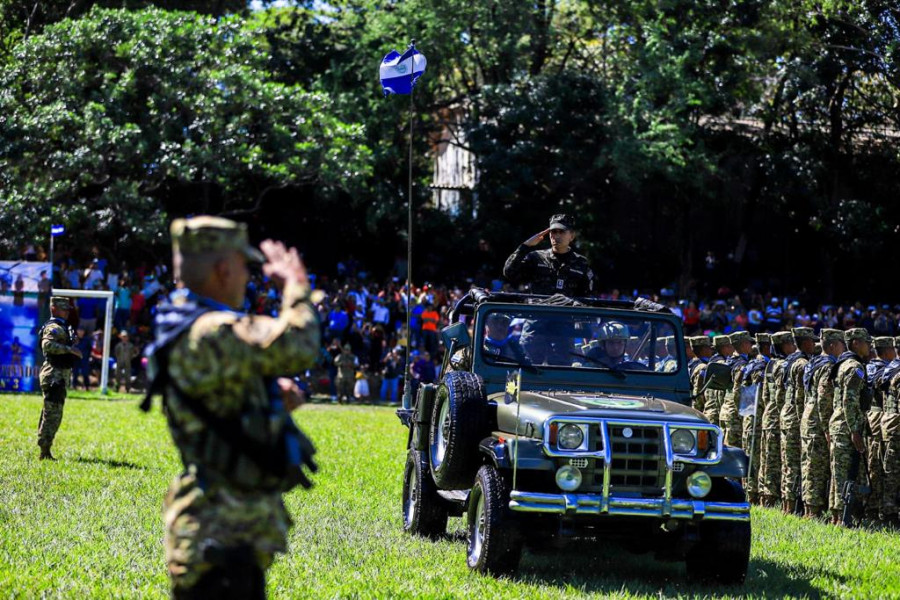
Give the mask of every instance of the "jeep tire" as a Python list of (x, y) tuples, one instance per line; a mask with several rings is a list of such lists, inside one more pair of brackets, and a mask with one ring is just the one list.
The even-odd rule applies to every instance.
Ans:
[(468, 524), (467, 565), (476, 572), (498, 575), (509, 574), (517, 569), (522, 551), (521, 537), (516, 522), (509, 507), (509, 488), (495, 466), (486, 464), (479, 469), (469, 497), (468, 512)]
[(431, 538), (436, 538), (446, 533), (449, 511), (445, 500), (438, 495), (436, 487), (429, 472), (429, 466), (425, 451), (410, 449), (405, 466), (403, 484), (403, 526), (405, 531), (414, 535)]
[(481, 463), (479, 444), (489, 433), (487, 409), (487, 402), (481, 378), (470, 372), (450, 372), (437, 389), (429, 434), (429, 457), (433, 479), (441, 489), (468, 489)]
[[(744, 582), (748, 568), (751, 545), (751, 521), (710, 521), (699, 523), (699, 540), (686, 556), (687, 575), (692, 579), (729, 585), (740, 584)], [(714, 480), (713, 490), (707, 498), (711, 501), (742, 503), (746, 501), (743, 490), (738, 483), (721, 478)]]

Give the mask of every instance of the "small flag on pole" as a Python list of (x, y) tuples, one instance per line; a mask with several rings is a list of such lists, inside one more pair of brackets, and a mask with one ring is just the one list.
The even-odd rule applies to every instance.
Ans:
[(51, 225), (51, 236), (56, 237), (65, 233), (65, 226), (60, 224), (61, 225)]
[(402, 55), (394, 49), (384, 57), (380, 66), (380, 78), (385, 96), (392, 94), (410, 95), (417, 80), (425, 71), (427, 62), (425, 56), (418, 52), (412, 43), (409, 48)]
[(507, 376), (504, 399), (505, 404), (508, 404), (519, 401), (519, 393), (521, 384), (520, 375), (520, 371), (511, 371), (507, 372)]

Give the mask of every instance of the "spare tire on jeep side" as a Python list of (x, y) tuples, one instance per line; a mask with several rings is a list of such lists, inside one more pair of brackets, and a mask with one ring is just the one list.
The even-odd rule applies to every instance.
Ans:
[(437, 390), (429, 434), (429, 456), (433, 478), (441, 489), (468, 489), (471, 485), (475, 475), (481, 465), (479, 442), (490, 433), (488, 423), (487, 402), (482, 379), (473, 373), (461, 371), (455, 371), (447, 374)]

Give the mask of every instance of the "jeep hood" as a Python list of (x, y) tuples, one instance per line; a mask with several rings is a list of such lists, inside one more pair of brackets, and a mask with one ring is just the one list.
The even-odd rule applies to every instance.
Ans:
[(516, 415), (518, 410), (520, 423), (518, 429), (520, 433), (541, 438), (543, 422), (550, 416), (563, 414), (615, 419), (642, 420), (651, 420), (683, 423), (688, 422), (708, 423), (703, 414), (691, 408), (678, 403), (647, 396), (637, 396), (591, 392), (522, 391), (518, 407), (516, 401), (506, 405), (503, 392), (491, 397), (497, 404), (498, 429), (502, 432), (516, 432)]

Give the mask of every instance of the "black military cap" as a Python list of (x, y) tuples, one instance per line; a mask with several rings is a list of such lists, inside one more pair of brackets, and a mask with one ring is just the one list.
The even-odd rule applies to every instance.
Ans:
[(549, 230), (575, 230), (574, 220), (571, 216), (564, 214), (556, 214), (551, 217), (549, 224)]

